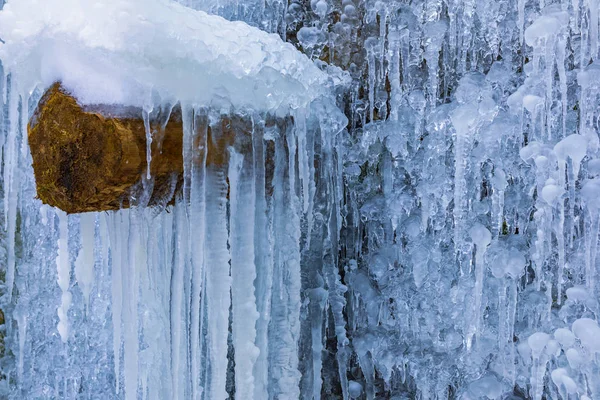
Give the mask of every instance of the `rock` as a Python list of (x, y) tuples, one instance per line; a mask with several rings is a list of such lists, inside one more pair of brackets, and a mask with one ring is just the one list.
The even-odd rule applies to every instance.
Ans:
[[(38, 197), (42, 202), (59, 208), (68, 213), (114, 210), (130, 207), (131, 203), (136, 203), (143, 192), (142, 177), (146, 175), (146, 136), (141, 109), (102, 105), (83, 107), (57, 82), (43, 96), (28, 126), (28, 133)], [(183, 182), (183, 167), (182, 146), (183, 136), (181, 108), (175, 105), (166, 125), (160, 124), (160, 113), (150, 119), (150, 125), (153, 132), (151, 172), (153, 186), (148, 205), (165, 205), (173, 202), (180, 193)], [(207, 127), (208, 142), (207, 165), (221, 165), (228, 162), (227, 147), (232, 144), (237, 132), (242, 134), (251, 132), (251, 125), (241, 118), (222, 117), (217, 123)], [(204, 123), (208, 124), (208, 118), (196, 118)], [(168, 115), (163, 112), (163, 121)], [(162, 142), (160, 150), (156, 144)]]

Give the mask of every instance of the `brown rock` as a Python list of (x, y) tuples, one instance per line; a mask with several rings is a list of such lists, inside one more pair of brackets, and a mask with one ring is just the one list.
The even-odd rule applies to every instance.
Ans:
[[(44, 94), (28, 126), (28, 135), (38, 196), (42, 202), (59, 208), (69, 213), (112, 210), (129, 207), (132, 199), (139, 198), (143, 192), (142, 178), (146, 173), (146, 136), (141, 110), (114, 106), (95, 106), (83, 108), (58, 82)], [(151, 169), (152, 183), (151, 195), (148, 205), (165, 205), (174, 201), (182, 185), (183, 168), (182, 147), (183, 134), (181, 108), (177, 105), (171, 113), (166, 125), (159, 123), (160, 115), (150, 122), (153, 135)], [(232, 144), (237, 132), (248, 133), (252, 126), (242, 119), (223, 118), (212, 128), (206, 126), (204, 130), (208, 136), (208, 151), (206, 158), (208, 164), (223, 164), (228, 161), (227, 147)], [(196, 118), (203, 123), (207, 124), (208, 118)]]
[[(59, 84), (54, 84), (43, 96), (28, 126), (28, 135), (32, 156), (38, 196), (45, 203), (57, 207), (69, 213), (118, 209), (128, 207), (132, 187), (139, 181), (146, 168), (146, 144), (144, 124), (141, 118), (125, 117), (121, 118), (105, 116), (98, 112), (84, 110)], [(177, 181), (181, 180), (183, 168), (182, 155), (182, 132), (181, 113), (173, 112), (165, 129), (162, 153), (154, 150), (151, 171), (155, 179), (155, 190), (165, 190), (164, 185), (172, 179), (173, 174), (177, 175)], [(153, 123), (152, 129), (159, 128)]]

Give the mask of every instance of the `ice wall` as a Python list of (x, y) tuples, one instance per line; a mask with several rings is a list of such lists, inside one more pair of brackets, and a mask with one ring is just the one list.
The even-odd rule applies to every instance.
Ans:
[[(0, 387), (9, 398), (178, 398), (543, 399), (594, 399), (600, 397), (598, 253), (600, 173), (597, 106), (600, 95), (598, 4), (596, 0), (552, 1), (514, 0), (494, 2), (469, 0), (427, 1), (322, 0), (312, 1), (179, 1), (186, 6), (218, 14), (277, 34), (314, 61), (314, 65), (274, 37), (163, 1), (126, 2), (118, 21), (133, 22), (132, 27), (158, 26), (152, 37), (123, 37), (120, 23), (97, 24), (92, 32), (114, 34), (106, 39), (68, 22), (112, 2), (68, 3), (75, 9), (63, 19), (61, 7), (36, 3), (32, 15), (40, 28), (29, 37), (29, 9), (21, 8), (21, 19), (0, 11), (0, 55), (5, 66), (2, 84), (3, 206), (0, 254), (5, 262), (2, 307), (6, 317)], [(141, 80), (147, 92), (167, 93), (184, 99), (186, 180), (182, 201), (167, 211), (139, 207), (117, 213), (66, 216), (37, 203), (23, 126), (39, 94), (27, 76), (55, 79), (63, 71), (110, 75), (125, 88)], [(221, 110), (241, 110), (253, 134), (236, 139), (225, 165), (206, 164), (206, 125), (218, 135)], [(269, 61), (273, 92), (246, 90), (262, 76), (263, 56)], [(34, 55), (59, 46), (78, 63), (59, 64)], [(229, 37), (230, 43), (205, 54), (198, 50), (208, 39), (194, 35), (201, 25), (213, 27), (203, 31), (216, 44)], [(206, 93), (198, 93), (202, 72), (223, 60)], [(95, 61), (109, 53), (118, 63), (97, 69)], [(244, 43), (260, 43), (259, 56), (244, 53)], [(148, 64), (148, 73), (132, 73), (131, 65)], [(70, 86), (90, 85), (84, 75)], [(157, 43), (169, 44), (166, 59)], [(79, 46), (71, 49), (58, 34)], [(164, 9), (178, 14), (164, 19)], [(97, 94), (92, 86), (80, 93)]]

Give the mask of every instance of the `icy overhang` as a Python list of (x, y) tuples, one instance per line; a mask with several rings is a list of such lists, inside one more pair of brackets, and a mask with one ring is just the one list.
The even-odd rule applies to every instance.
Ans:
[(327, 94), (327, 76), (306, 57), (276, 35), (267, 33), (241, 22), (233, 22), (165, 0), (9, 0), (0, 14), (0, 57), (6, 70), (18, 78), (20, 93), (26, 93), (39, 84), (45, 88), (58, 81), (83, 104), (117, 104), (148, 108), (160, 101), (177, 101), (197, 106), (286, 114), (291, 110), (305, 107), (315, 99)]

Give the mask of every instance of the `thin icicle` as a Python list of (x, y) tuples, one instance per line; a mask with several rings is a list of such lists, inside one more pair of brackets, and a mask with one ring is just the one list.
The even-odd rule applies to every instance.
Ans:
[(388, 75), (390, 83), (390, 121), (398, 121), (399, 115), (399, 109), (401, 102), (400, 60), (401, 42), (401, 34), (399, 24), (390, 24), (390, 31), (388, 37), (389, 42), (388, 57), (389, 70)]
[(304, 110), (296, 110), (295, 118), (295, 127), (298, 144), (298, 166), (300, 178), (302, 185), (302, 191), (303, 209), (304, 213), (308, 212), (310, 197), (309, 187), (310, 183), (310, 170), (307, 145), (307, 137), (306, 116)]
[[(186, 167), (191, 169), (191, 174), (184, 173), (184, 176), (190, 179), (189, 201), (190, 249), (192, 266), (191, 311), (191, 363), (192, 385), (192, 396), (194, 400), (200, 399), (203, 390), (200, 379), (201, 345), (203, 341), (200, 335), (201, 313), (201, 298), (205, 275), (205, 207), (205, 183), (207, 148), (207, 122), (197, 111), (193, 121), (184, 120), (184, 143), (191, 145), (191, 164), (185, 163)], [(191, 142), (187, 137), (191, 136)], [(186, 112), (184, 115), (189, 116)]]
[(473, 293), (474, 300), (473, 313), (473, 317), (469, 322), (469, 329), (467, 335), (467, 349), (470, 349), (472, 344), (473, 336), (478, 340), (481, 334), (481, 323), (482, 303), (483, 289), (484, 267), (484, 256), (487, 247), (491, 241), (491, 234), (487, 228), (477, 222), (469, 231), (472, 240), (475, 245), (476, 254), (475, 255), (475, 285)]
[(172, 368), (172, 381), (173, 389), (172, 398), (175, 400), (183, 399), (185, 395), (183, 388), (185, 384), (184, 377), (184, 366), (185, 358), (182, 348), (184, 346), (185, 322), (183, 313), (184, 305), (184, 275), (188, 253), (188, 234), (185, 211), (183, 205), (179, 205), (175, 207), (175, 244), (176, 242), (173, 270), (173, 275), (171, 281), (171, 308), (170, 312), (171, 318)]
[(4, 162), (4, 210), (7, 247), (6, 285), (7, 289), (7, 301), (11, 302), (15, 276), (15, 244), (17, 209), (19, 181), (18, 158), (17, 143), (20, 126), (22, 120), (19, 115), (19, 98), (15, 76), (11, 74), (11, 79), (10, 96), (8, 108), (9, 125), (7, 138), (3, 151), (5, 159)]
[[(287, 141), (289, 156), (286, 161), (283, 139), (276, 139), (274, 190), (274, 228), (276, 240), (274, 242), (274, 277), (272, 311), (269, 337), (272, 344), (270, 351), (270, 372), (273, 388), (269, 396), (283, 398), (300, 398), (299, 384), (301, 376), (298, 367), (298, 343), (300, 331), (300, 292), (301, 288), (300, 267), (300, 250), (299, 246), (300, 234), (299, 203), (294, 189), (295, 161), (295, 151), (294, 138), (287, 129)], [(287, 183), (284, 176), (286, 168), (289, 173)]]
[(265, 126), (263, 121), (259, 124), (253, 121), (253, 146), (255, 177), (255, 223), (254, 227), (255, 245), (254, 249), (256, 270), (255, 291), (259, 318), (256, 323), (256, 344), (260, 352), (254, 366), (254, 399), (268, 399), (268, 365), (269, 353), (268, 326), (270, 321), (272, 284), (273, 284), (273, 264), (271, 248), (272, 248), (267, 212), (267, 205), (265, 189), (265, 146), (263, 139)]
[(69, 337), (69, 326), (67, 314), (71, 304), (72, 295), (69, 291), (70, 281), (70, 265), (69, 260), (68, 231), (68, 218), (67, 214), (60, 210), (56, 210), (59, 220), (58, 254), (56, 261), (58, 276), (58, 284), (62, 292), (61, 299), (61, 304), (58, 309), (59, 322), (58, 329), (62, 342), (66, 343)]
[(324, 281), (319, 275), (318, 280), (319, 282), (318, 287), (311, 289), (308, 293), (313, 311), (311, 321), (312, 364), (312, 373), (313, 391), (312, 398), (316, 400), (320, 398), (323, 381), (321, 376), (322, 366), (323, 336), (322, 330), (326, 301), (327, 303), (328, 293), (323, 287)]
[(89, 305), (89, 298), (94, 279), (94, 258), (96, 213), (82, 213), (80, 219), (80, 225), (82, 246), (75, 264), (75, 274), (77, 282), (83, 294), (86, 309), (86, 311)]
[(230, 255), (227, 243), (228, 234), (227, 229), (227, 188), (226, 177), (222, 166), (207, 168), (206, 185), (207, 200), (206, 205), (206, 277), (207, 339), (208, 346), (207, 351), (209, 365), (207, 367), (209, 373), (207, 387), (206, 398), (215, 399), (227, 399), (226, 385), (227, 367), (227, 343), (229, 320), (230, 296), (231, 280), (229, 272)]
[(500, 276), (500, 282), (498, 286), (498, 335), (499, 351), (502, 362), (502, 369), (503, 367), (502, 375), (505, 376), (507, 367), (512, 360), (507, 361), (506, 352), (506, 347), (508, 342), (512, 342), (512, 338), (507, 336), (509, 330), (508, 325), (510, 322), (507, 315), (508, 311), (507, 298), (506, 293), (508, 285), (508, 279)]
[(349, 398), (347, 373), (348, 361), (348, 351), (347, 347), (349, 343), (346, 330), (346, 322), (343, 313), (344, 308), (346, 305), (345, 293), (347, 292), (347, 287), (341, 283), (341, 279), (336, 265), (330, 265), (325, 268), (327, 279), (327, 285), (329, 289), (329, 295), (328, 300), (334, 320), (335, 332), (337, 340), (337, 352), (336, 356), (338, 364), (338, 370), (343, 398), (345, 400)]
[(25, 347), (27, 335), (28, 315), (28, 307), (24, 304), (19, 304), (16, 308), (14, 313), (14, 317), (17, 322), (18, 328), (18, 334), (19, 348), (17, 368), (17, 372), (18, 380), (20, 384), (23, 382), (24, 365), (25, 357)]
[(139, 353), (138, 326), (138, 308), (139, 272), (146, 263), (144, 247), (146, 242), (142, 240), (143, 224), (143, 218), (142, 209), (136, 208), (132, 208), (128, 213), (130, 223), (126, 231), (127, 235), (128, 253), (129, 262), (122, 271), (123, 275), (123, 314), (124, 328), (123, 332), (124, 336), (124, 374), (125, 396), (126, 400), (133, 400), (138, 398), (139, 374), (139, 367), (138, 363)]
[(568, 98), (567, 99), (568, 93), (567, 80), (565, 63), (566, 59), (566, 50), (567, 42), (566, 38), (560, 38), (557, 42), (556, 57), (557, 69), (559, 77), (559, 83), (561, 99), (562, 113), (562, 134), (561, 139), (567, 136), (566, 122), (567, 118)]
[[(517, 22), (519, 29), (519, 38), (521, 47), (523, 47), (524, 35), (525, 13), (525, 8), (526, 0), (517, 0), (517, 7), (518, 13)], [(573, 0), (576, 1), (578, 0)]]
[[(110, 215), (110, 225), (109, 234), (111, 258), (111, 279), (112, 299), (111, 303), (112, 309), (113, 341), (113, 356), (114, 370), (116, 385), (115, 389), (117, 394), (120, 392), (120, 371), (121, 329), (122, 307), (123, 303), (122, 276), (122, 268), (125, 254), (122, 247), (123, 235), (123, 219), (122, 212), (115, 212)], [(109, 215), (104, 217), (108, 219)]]
[(121, 268), (122, 290), (120, 295), (122, 302), (123, 338), (124, 350), (123, 354), (124, 366), (124, 371), (123, 375), (124, 379), (125, 399), (137, 399), (138, 375), (137, 305), (137, 283), (136, 272), (137, 268), (136, 259), (139, 248), (138, 231), (139, 227), (136, 218), (137, 216), (134, 210), (121, 210), (123, 220), (121, 222), (122, 235), (121, 238), (128, 246), (121, 251)]
[(229, 176), (230, 192), (230, 231), (233, 321), (232, 330), (235, 353), (235, 387), (243, 389), (236, 392), (236, 399), (254, 399), (254, 380), (253, 371), (259, 350), (255, 344), (256, 336), (256, 323), (258, 315), (254, 290), (254, 281), (256, 277), (254, 246), (255, 205), (254, 168), (252, 154), (242, 155), (230, 148)]
[(598, 0), (587, 0), (588, 10), (589, 8), (590, 42), (590, 54), (592, 59), (596, 60), (598, 56), (599, 27), (599, 5)]
[(146, 179), (151, 179), (151, 166), (152, 154), (151, 150), (152, 146), (152, 132), (150, 124), (150, 114), (153, 109), (143, 108), (142, 115), (144, 124), (146, 140)]

